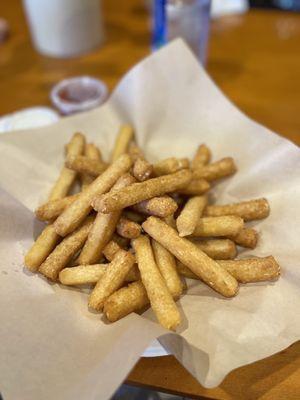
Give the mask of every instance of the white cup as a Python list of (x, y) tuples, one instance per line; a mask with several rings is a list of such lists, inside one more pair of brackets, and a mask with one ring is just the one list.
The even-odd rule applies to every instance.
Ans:
[(55, 57), (71, 57), (85, 53), (103, 43), (104, 38), (101, 14), (100, 0), (23, 0), (24, 6), (31, 32), (32, 39), (37, 50), (43, 54)]

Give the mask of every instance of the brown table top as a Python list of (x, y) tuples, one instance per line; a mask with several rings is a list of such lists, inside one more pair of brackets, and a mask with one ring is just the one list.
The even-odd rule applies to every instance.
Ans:
[[(210, 43), (208, 70), (212, 77), (228, 97), (245, 113), (259, 122), (300, 144), (300, 115), (299, 111), (300, 93), (300, 15), (272, 11), (252, 11), (245, 15), (220, 18), (213, 22)], [(104, 7), (107, 37), (107, 43), (102, 47), (83, 57), (61, 60), (41, 56), (34, 51), (30, 41), (21, 6), (21, 0), (0, 1), (0, 17), (6, 18), (11, 26), (11, 38), (0, 47), (0, 115), (33, 105), (50, 105), (49, 94), (51, 86), (64, 77), (87, 74), (102, 78), (112, 90), (122, 75), (150, 51), (149, 18), (141, 0), (128, 0), (124, 2), (104, 0)], [(300, 343), (298, 342), (283, 352), (232, 372), (217, 389), (204, 389), (172, 356), (155, 358), (141, 359), (137, 364), (129, 376), (127, 382), (136, 385), (144, 386), (163, 391), (168, 391), (199, 399), (206, 398), (225, 400), (242, 399), (278, 400), (283, 399), (295, 400), (300, 398)]]

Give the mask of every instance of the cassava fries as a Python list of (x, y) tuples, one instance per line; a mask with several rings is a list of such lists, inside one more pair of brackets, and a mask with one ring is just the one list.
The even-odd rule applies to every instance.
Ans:
[(40, 206), (36, 209), (35, 214), (38, 219), (42, 221), (50, 221), (58, 217), (68, 206), (74, 202), (76, 198), (78, 198), (79, 194), (74, 194), (76, 195), (67, 196), (63, 198), (55, 200), (49, 201), (46, 203)]
[(217, 260), (222, 260), (233, 259), (237, 256), (237, 251), (236, 246), (234, 242), (228, 239), (210, 239), (206, 240), (193, 240), (193, 243), (210, 257)]
[(189, 168), (189, 161), (187, 158), (183, 158), (179, 159), (174, 157), (170, 157), (170, 158), (165, 159), (158, 162), (153, 165), (153, 169), (154, 175), (158, 176), (170, 174), (174, 173), (180, 170)]
[(192, 235), (194, 237), (208, 237), (213, 236), (211, 237), (228, 236), (234, 236), (238, 234), (242, 229), (244, 225), (243, 221), (240, 217), (236, 216), (223, 216), (219, 217), (204, 217), (199, 219), (197, 223), (196, 227)]
[(160, 196), (158, 197), (154, 197), (148, 200), (142, 201), (132, 206), (132, 209), (140, 213), (147, 215), (152, 215), (164, 218), (170, 215), (173, 215), (176, 211), (178, 207), (176, 202), (172, 198), (168, 196)]
[(209, 148), (204, 144), (200, 144), (198, 148), (196, 153), (192, 161), (191, 166), (191, 167), (193, 170), (201, 167), (209, 163), (211, 158), (211, 152)]
[(142, 181), (140, 182), (147, 180), (151, 175), (153, 171), (153, 167), (152, 164), (151, 164), (143, 158), (138, 158), (134, 163), (132, 172), (134, 177), (139, 181)]
[(102, 174), (104, 170), (108, 167), (107, 163), (104, 162), (99, 160), (93, 159), (91, 159), (86, 156), (80, 155), (82, 156), (68, 156), (68, 157), (65, 163), (66, 167), (72, 170), (82, 173), (90, 175), (92, 177), (96, 177)]
[(133, 128), (129, 125), (124, 125), (120, 127), (120, 129), (118, 135), (116, 139), (115, 146), (113, 150), (112, 157), (112, 162), (114, 162), (122, 155), (126, 153), (127, 153), (129, 144), (133, 137), (134, 131), (133, 133)]
[(238, 245), (242, 247), (250, 248), (252, 249), (256, 247), (258, 239), (258, 234), (256, 230), (252, 228), (243, 228), (237, 235), (233, 236), (227, 236)]
[(211, 287), (225, 297), (231, 297), (237, 294), (238, 288), (238, 282), (228, 273), (190, 241), (179, 236), (178, 233), (163, 221), (155, 217), (149, 217), (142, 225), (143, 229), (154, 239), (167, 249), (179, 260), (188, 267), (198, 276)]
[(178, 193), (188, 196), (193, 196), (202, 195), (202, 194), (207, 192), (210, 188), (210, 184), (204, 179), (193, 179), (187, 186), (178, 190)]
[(123, 217), (121, 217), (118, 222), (116, 228), (117, 233), (121, 236), (129, 239), (133, 239), (138, 237), (141, 233), (141, 226), (137, 223), (127, 218)]
[[(84, 155), (89, 159), (96, 160), (102, 162), (102, 158), (100, 150), (92, 143), (87, 143), (85, 146)], [(81, 173), (80, 175), (81, 185), (82, 191), (87, 186), (94, 180), (93, 177), (86, 173)]]
[(180, 236), (182, 237), (190, 235), (193, 233), (197, 225), (197, 223), (200, 218), (207, 203), (207, 196), (197, 196), (195, 197), (191, 197), (187, 202), (181, 212), (176, 221), (177, 228)]
[(107, 243), (108, 244), (104, 247), (103, 252), (103, 253), (105, 257), (108, 261), (112, 261), (113, 258), (118, 251), (123, 248), (116, 242), (117, 241), (112, 240)]
[(198, 168), (194, 170), (193, 175), (193, 179), (197, 179), (201, 178), (210, 181), (216, 180), (234, 174), (237, 170), (234, 160), (230, 157), (226, 157), (216, 162)]

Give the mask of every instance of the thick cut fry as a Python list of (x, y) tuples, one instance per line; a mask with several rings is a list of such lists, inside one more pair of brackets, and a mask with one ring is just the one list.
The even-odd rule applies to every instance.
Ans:
[(264, 198), (259, 198), (261, 199), (257, 199), (238, 203), (225, 205), (208, 205), (204, 211), (204, 215), (209, 216), (237, 215), (244, 219), (244, 221), (249, 221), (253, 220), (266, 218), (270, 213), (270, 209), (268, 201)]
[[(97, 283), (104, 273), (108, 265), (109, 264), (96, 264), (92, 265), (82, 265), (70, 268), (64, 268), (59, 274), (59, 279), (62, 284), (67, 285), (75, 285), (92, 284)], [(140, 275), (137, 267), (135, 264), (130, 270), (126, 276), (124, 281), (129, 282), (136, 281), (140, 279)]]
[(118, 222), (117, 225), (116, 230), (119, 235), (126, 238), (131, 239), (137, 238), (141, 233), (141, 227), (139, 224), (124, 217), (121, 217)]
[(236, 166), (233, 159), (231, 157), (227, 157), (215, 162), (194, 170), (193, 176), (195, 180), (196, 179), (202, 178), (208, 180), (206, 181), (211, 181), (225, 177), (234, 174), (237, 170)]
[[(280, 275), (280, 268), (275, 259), (271, 256), (268, 257), (260, 258), (257, 257), (248, 259), (236, 260), (218, 260), (217, 262), (221, 267), (225, 269), (238, 281), (242, 283), (247, 283), (265, 281), (277, 279)], [(200, 278), (196, 275), (188, 268), (182, 263), (178, 263), (177, 266), (178, 272), (182, 275), (188, 278), (194, 279), (198, 279)]]
[(149, 306), (149, 301), (146, 290), (144, 286), (141, 281), (137, 281), (130, 284), (126, 287), (120, 289), (114, 293), (105, 301), (104, 306), (104, 313), (106, 317), (110, 322), (114, 322), (124, 317), (132, 312), (137, 312), (143, 310), (148, 304)]
[(105, 300), (113, 293), (120, 288), (124, 281), (126, 276), (134, 264), (135, 262), (135, 257), (131, 253), (121, 249), (117, 253), (110, 264), (108, 264), (106, 269), (103, 275), (98, 282), (89, 297), (89, 307), (90, 307), (96, 310), (102, 310)]
[(133, 175), (137, 180), (142, 182), (143, 181), (148, 180), (151, 175), (153, 171), (153, 166), (146, 160), (142, 158), (138, 158), (135, 162), (133, 168)]
[(87, 174), (93, 177), (96, 177), (102, 174), (104, 170), (108, 167), (107, 163), (95, 159), (91, 159), (86, 156), (81, 155), (79, 156), (68, 156), (68, 157), (65, 163), (66, 167), (77, 172)]
[(60, 244), (53, 250), (39, 268), (39, 272), (40, 272), (49, 279), (56, 280), (60, 271), (64, 268), (76, 253), (80, 250), (84, 243), (88, 235), (90, 229), (92, 225), (93, 220), (90, 216), (82, 226), (62, 240)]
[(138, 212), (133, 211), (129, 209), (125, 209), (127, 210), (123, 210), (123, 215), (127, 218), (135, 222), (140, 224), (142, 221), (143, 223), (146, 218), (146, 215), (142, 214), (141, 214)]
[[(49, 200), (54, 200), (62, 198), (66, 196), (74, 182), (76, 177), (76, 172), (65, 167), (63, 167), (61, 171), (60, 175), (55, 184), (49, 196)], [(80, 155), (83, 153), (85, 144), (85, 139), (83, 135), (79, 133), (75, 133), (72, 138), (70, 142), (67, 146), (67, 158), (70, 157)]]
[(154, 175), (158, 176), (170, 174), (174, 173), (180, 170), (189, 168), (189, 161), (187, 158), (183, 158), (179, 159), (174, 157), (170, 157), (170, 158), (165, 159), (158, 162), (153, 165), (153, 169)]
[(148, 215), (152, 215), (164, 218), (170, 215), (174, 214), (178, 207), (177, 203), (169, 196), (161, 196), (157, 197), (154, 197), (151, 199), (140, 202), (132, 206), (133, 210)]
[(256, 230), (252, 228), (244, 228), (235, 236), (228, 236), (229, 238), (230, 239), (234, 241), (239, 246), (253, 249), (256, 247), (258, 239), (258, 234)]
[(112, 260), (117, 252), (122, 248), (116, 241), (112, 240), (110, 240), (103, 250), (103, 254), (108, 261), (112, 261)]
[(210, 184), (204, 179), (193, 179), (187, 186), (178, 190), (179, 193), (188, 196), (195, 196), (200, 195), (206, 192), (210, 189)]
[(175, 330), (180, 323), (180, 314), (163, 278), (155, 262), (149, 238), (145, 236), (139, 236), (138, 238), (133, 240), (132, 244), (136, 254), (136, 258), (140, 272), (142, 281), (145, 287), (152, 308), (160, 324), (167, 329)]
[(192, 235), (194, 237), (208, 237), (213, 236), (217, 237), (222, 236), (234, 236), (238, 234), (244, 226), (244, 222), (240, 217), (236, 216), (222, 216), (220, 217), (204, 217), (199, 219), (197, 223), (196, 227)]
[(45, 227), (40, 235), (33, 244), (27, 253), (25, 257), (25, 264), (28, 269), (33, 272), (37, 271), (40, 266), (52, 251), (58, 242), (61, 237), (56, 233), (54, 228), (52, 224)]
[(91, 205), (92, 201), (96, 196), (106, 192), (110, 189), (119, 178), (129, 170), (132, 164), (130, 156), (126, 154), (124, 154), (110, 166), (83, 191), (78, 197), (57, 219), (54, 224), (56, 232), (60, 235), (64, 236), (76, 229), (92, 209)]
[(133, 137), (134, 131), (133, 133), (133, 128), (129, 125), (124, 125), (120, 128), (118, 136), (116, 139), (115, 146), (112, 155), (112, 162), (116, 161), (119, 157), (127, 152), (129, 144)]
[[(92, 143), (87, 143), (85, 146), (84, 155), (89, 159), (96, 160), (102, 162), (102, 158), (100, 150)], [(80, 176), (81, 183), (82, 189), (83, 189), (88, 185), (94, 180), (92, 176), (86, 173), (81, 173)]]
[(183, 237), (186, 236), (191, 235), (194, 231), (200, 218), (207, 203), (207, 196), (197, 196), (189, 199), (182, 210), (176, 221), (177, 229), (179, 233), (179, 236)]
[(217, 260), (222, 260), (233, 259), (237, 256), (237, 251), (236, 246), (234, 242), (228, 239), (207, 239), (209, 240), (193, 241), (193, 243), (210, 257)]
[[(107, 214), (103, 214), (99, 212), (90, 231), (86, 242), (77, 261), (81, 264), (91, 264), (96, 263), (100, 260), (102, 253), (103, 249), (110, 240), (114, 232), (121, 215), (121, 211), (118, 211)], [(121, 177), (118, 180), (112, 188), (111, 192), (122, 188), (136, 181), (130, 174), (126, 174)]]
[(174, 256), (166, 249), (156, 241), (152, 239), (151, 242), (155, 258), (156, 263), (162, 276), (163, 277), (170, 292), (174, 299), (178, 299), (182, 293), (183, 289), (182, 282), (176, 268), (176, 261)]
[(80, 194), (76, 194), (71, 196), (67, 196), (61, 199), (53, 200), (46, 203), (37, 208), (35, 212), (36, 217), (40, 220), (45, 221), (50, 221), (58, 217), (69, 205), (73, 203), (78, 196)]
[(186, 185), (190, 182), (192, 173), (188, 170), (183, 170), (172, 174), (150, 179), (144, 182), (135, 183), (113, 194), (106, 194), (95, 199), (94, 198), (93, 205), (94, 209), (104, 213), (108, 213), (114, 211), (128, 207), (141, 201), (149, 199), (156, 196), (164, 195), (165, 193), (174, 191)]
[(188, 240), (180, 237), (176, 231), (169, 226), (163, 221), (155, 217), (149, 217), (142, 225), (143, 229), (153, 238), (168, 250), (179, 260), (189, 268), (206, 283), (219, 293), (227, 297), (232, 297), (238, 292), (238, 284), (235, 278), (234, 278), (214, 261), (203, 252), (194, 244)]
[(205, 165), (209, 163), (211, 159), (211, 152), (209, 148), (204, 144), (201, 144), (198, 148), (193, 160), (192, 161), (191, 167), (192, 169), (196, 169)]

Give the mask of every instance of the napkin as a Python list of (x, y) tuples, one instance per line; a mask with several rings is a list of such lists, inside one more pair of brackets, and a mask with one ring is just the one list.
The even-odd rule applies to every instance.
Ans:
[[(300, 227), (300, 152), (294, 144), (252, 121), (231, 104), (214, 84), (183, 42), (179, 39), (144, 60), (136, 66), (123, 78), (106, 104), (92, 111), (65, 118), (53, 125), (29, 131), (18, 131), (0, 135), (0, 150), (1, 221), (0, 228), (0, 353), (0, 389), (5, 400), (35, 400), (108, 399), (122, 382), (149, 343), (156, 337), (205, 387), (215, 387), (233, 369), (271, 355), (285, 348), (299, 339), (300, 329), (299, 311), (300, 253), (299, 247)], [(141, 316), (133, 314), (113, 324), (108, 324), (101, 315), (87, 311), (87, 291), (49, 283), (39, 275), (28, 273), (23, 266), (23, 256), (42, 227), (32, 214), (35, 207), (45, 200), (63, 162), (63, 146), (75, 131), (83, 131), (89, 140), (99, 145), (104, 155), (108, 157), (119, 127), (124, 121), (134, 126), (138, 142), (152, 161), (169, 156), (192, 157), (198, 144), (204, 142), (211, 147), (215, 160), (225, 156), (235, 157), (239, 172), (221, 183), (213, 190), (219, 204), (266, 196), (271, 204), (271, 217), (254, 223), (260, 234), (259, 246), (254, 250), (243, 250), (241, 256), (266, 256), (272, 254), (282, 267), (282, 276), (277, 282), (242, 285), (236, 298), (225, 299), (200, 282), (190, 280), (188, 292), (178, 302), (183, 322), (177, 333), (170, 333), (158, 325), (150, 309)]]

